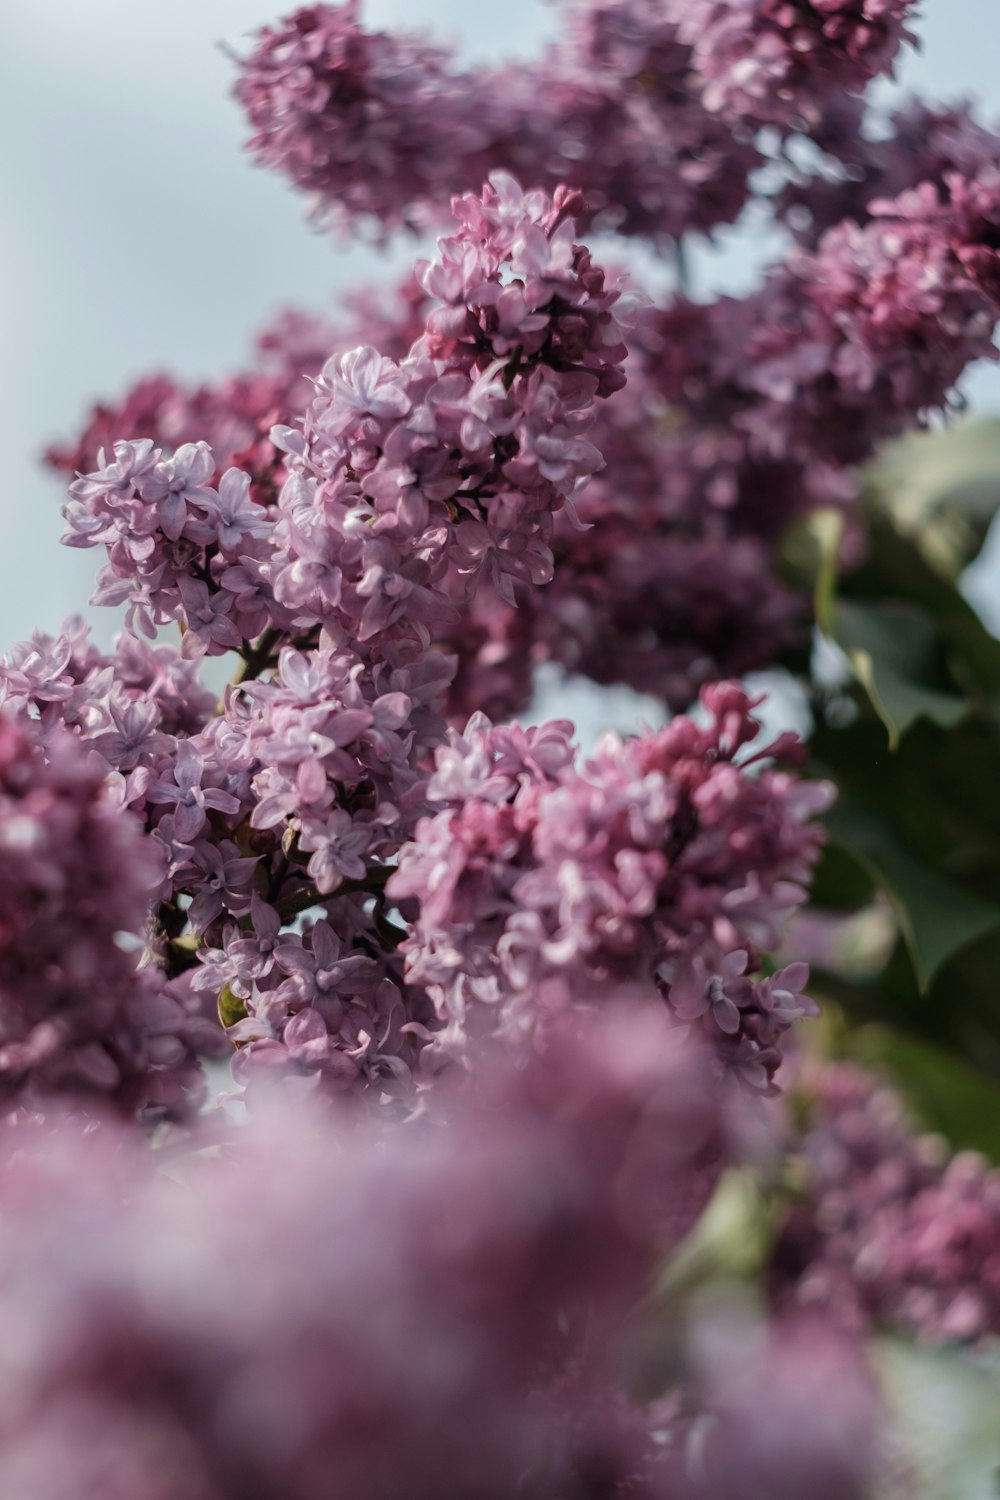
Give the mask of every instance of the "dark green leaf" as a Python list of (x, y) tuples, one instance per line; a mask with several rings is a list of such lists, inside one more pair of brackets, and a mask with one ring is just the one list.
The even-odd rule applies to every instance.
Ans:
[(948, 689), (941, 658), (941, 636), (934, 622), (916, 606), (895, 599), (873, 604), (843, 598), (835, 603), (833, 614), (835, 638), (845, 652), (856, 675), (888, 733), (891, 748), (895, 749), (902, 735), (923, 715), (946, 728), (959, 723), (969, 710), (968, 700)]
[(1000, 905), (980, 896), (966, 886), (944, 876), (908, 850), (891, 823), (872, 812), (843, 799), (827, 817), (832, 836), (865, 865), (891, 901), (912, 958), (920, 988), (926, 990), (936, 974), (958, 951), (1000, 925)]
[(844, 913), (857, 911), (872, 900), (876, 886), (867, 868), (843, 846), (830, 839), (824, 848), (811, 885), (810, 904), (826, 911)]

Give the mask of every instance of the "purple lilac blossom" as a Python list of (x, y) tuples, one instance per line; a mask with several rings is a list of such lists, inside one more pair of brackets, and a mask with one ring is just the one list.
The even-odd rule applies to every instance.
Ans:
[(660, 986), (678, 1023), (706, 1033), (721, 1060), (754, 1088), (768, 1089), (781, 1056), (780, 1038), (795, 1019), (816, 1009), (801, 993), (807, 970), (797, 963), (767, 979), (758, 974), (760, 953), (778, 946), (785, 918), (801, 903), (822, 834), (810, 819), (829, 803), (829, 788), (769, 767), (751, 775), (748, 763), (792, 750), (790, 742), (758, 748), (751, 700), (736, 684), (719, 684), (701, 693), (706, 726), (680, 717), (662, 730), (625, 741), (608, 734), (580, 767), (573, 762), (569, 723), (493, 728), (480, 715), (439, 752), (427, 795), (441, 810), (421, 820), (387, 888), (394, 900), (415, 902), (416, 915), (403, 946), (409, 978), (425, 986), (444, 1026), (434, 1045), (446, 1051), (485, 1029), (515, 1034), (543, 1025), (548, 1012), (622, 980)]
[(566, 503), (580, 480), (600, 468), (601, 456), (585, 436), (594, 400), (622, 387), (625, 349), (613, 309), (621, 296), (574, 238), (571, 218), (580, 201), (565, 190), (525, 195), (511, 178), (500, 175), (481, 194), (454, 200), (457, 233), (440, 241), (437, 258), (421, 268), (420, 281), (431, 299), (424, 334), (400, 363), (365, 345), (326, 361), (302, 428), (275, 428), (274, 440), (291, 457), (277, 508), (255, 503), (240, 469), (219, 470), (207, 443), (187, 444), (165, 457), (148, 438), (120, 441), (70, 487), (65, 541), (75, 546), (105, 545), (109, 560), (100, 577), (96, 602), (128, 604), (130, 626), (149, 636), (173, 618), (184, 625), (183, 655), (220, 654), (258, 636), (263, 619), (276, 631), (345, 630), (364, 648), (403, 636), (425, 645), (434, 622), (451, 618), (450, 597), (465, 598), (483, 575), (509, 600), (515, 579), (539, 584), (551, 575), (551, 516)]
[(161, 874), (156, 849), (131, 813), (117, 806), (101, 757), (88, 752), (65, 729), (43, 730), (36, 722), (0, 715), (0, 1093), (3, 1112), (45, 1109), (54, 1100), (96, 1111), (111, 1104), (127, 1113), (180, 1114), (199, 1101), (201, 1078), (194, 1061), (201, 1023), (165, 986), (156, 970), (143, 970), (119, 944), (120, 935), (141, 933)]
[(930, 410), (946, 405), (966, 367), (976, 359), (997, 357), (993, 337), (998, 309), (994, 238), (1000, 207), (1000, 175), (993, 168), (971, 178), (950, 177), (944, 197), (928, 182), (894, 200), (873, 202), (868, 223), (843, 222), (825, 234), (814, 251), (798, 250), (747, 299), (724, 298), (704, 306), (680, 302), (662, 312), (660, 332), (669, 357), (661, 367), (661, 394), (699, 424), (731, 424), (757, 456), (847, 467), (868, 460), (879, 442), (898, 434)]
[(702, 84), (702, 101), (707, 109), (731, 119), (787, 129), (817, 124), (829, 99), (838, 103), (844, 93), (860, 93), (879, 74), (889, 74), (902, 43), (916, 40), (906, 25), (916, 10), (915, 0), (669, 0), (666, 8), (676, 19), (679, 38), (692, 47), (692, 66)]
[(532, 67), (524, 64), (464, 70), (444, 51), (417, 37), (362, 30), (357, 0), (345, 4), (304, 6), (260, 33), (254, 50), (242, 60), (235, 93), (253, 128), (248, 147), (264, 165), (279, 170), (310, 196), (319, 215), (338, 230), (372, 228), (377, 234), (439, 222), (446, 205), (440, 186), (471, 189), (497, 168), (553, 191), (562, 182), (582, 190), (581, 214), (601, 226), (660, 239), (733, 221), (747, 199), (748, 175), (761, 159), (749, 138), (739, 139), (702, 104), (689, 50), (655, 0), (606, 0), (568, 5), (567, 35)]
[[(241, 1081), (279, 1066), (326, 1077), (335, 1088), (360, 1080), (381, 1088), (409, 1080), (431, 1012), (417, 988), (403, 986), (402, 963), (394, 950), (403, 931), (386, 914), (380, 888), (424, 801), (420, 763), (443, 730), (434, 708), (444, 679), (427, 658), (421, 671), (391, 652), (371, 666), (347, 650), (302, 652), (284, 648), (274, 678), (246, 683), (226, 696), (225, 712), (213, 721), (204, 749), (215, 765), (228, 767), (226, 783), (238, 801), (231, 828), (253, 855), (242, 862), (233, 847), (233, 871), (245, 865), (268, 890), (267, 900), (249, 891), (249, 876), (212, 875), (211, 904), (197, 905), (208, 891), (195, 859), (212, 843), (184, 848), (175, 823), (161, 817), (155, 833), (173, 848), (174, 893), (200, 891), (188, 915), (201, 940), (194, 989), (216, 997), (225, 988), (241, 1002), (244, 1014), (230, 1034), (241, 1049), (235, 1067)], [(286, 930), (294, 915), (314, 909), (317, 916), (297, 931)]]
[(108, 1123), (85, 1134), (59, 1124), (7, 1133), (0, 1156), (0, 1182), (9, 1230), (0, 1249), (0, 1298), (6, 1335), (1, 1384), (0, 1489), (23, 1500), (80, 1500), (97, 1493), (137, 1500), (366, 1500), (440, 1500), (441, 1495), (586, 1497), (620, 1491), (672, 1500), (677, 1457), (654, 1441), (651, 1418), (627, 1400), (620, 1383), (629, 1365), (622, 1321), (704, 1198), (705, 1167), (718, 1160), (721, 1098), (698, 1058), (671, 1033), (662, 1012), (630, 1010), (578, 1021), (551, 1038), (548, 1051), (481, 1058), (474, 1088), (438, 1090), (430, 1113), (387, 1134), (384, 1119), (274, 1099), (259, 1119), (227, 1139), (196, 1131), (185, 1159), (149, 1150)]
[(915, 1131), (898, 1096), (882, 1079), (845, 1065), (809, 1069), (802, 1079), (808, 1122), (789, 1144), (802, 1169), (803, 1189), (780, 1235), (771, 1266), (772, 1289), (778, 1301), (816, 1309), (859, 1330), (879, 1323), (930, 1342), (975, 1342), (1000, 1333), (1000, 1173), (972, 1151), (951, 1155), (942, 1139)]

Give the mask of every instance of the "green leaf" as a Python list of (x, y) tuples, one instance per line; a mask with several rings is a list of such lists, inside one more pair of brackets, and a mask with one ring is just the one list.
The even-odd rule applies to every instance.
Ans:
[(874, 895), (875, 885), (867, 868), (843, 846), (829, 839), (823, 849), (811, 883), (810, 894), (810, 905), (829, 912), (846, 913), (855, 912), (870, 903)]
[(794, 525), (783, 541), (781, 556), (786, 575), (799, 586), (812, 588), (816, 623), (844, 651), (857, 679), (895, 748), (910, 726), (924, 716), (949, 728), (963, 717), (962, 701), (1000, 717), (1000, 642), (990, 634), (959, 588), (963, 570), (976, 553), (1000, 501), (1000, 420), (962, 427), (946, 433), (918, 434), (888, 447), (865, 474), (865, 559), (841, 572), (845, 517), (835, 509), (818, 510)]
[(893, 910), (900, 937), (885, 959), (879, 953), (866, 973), (840, 966), (823, 980), (857, 1019), (881, 1019), (955, 1055), (984, 1074), (1000, 1065), (1000, 775), (1000, 646), (960, 592), (962, 572), (977, 550), (1000, 501), (1000, 421), (906, 440), (886, 450), (865, 476), (865, 556), (840, 572), (845, 546), (840, 517), (822, 512), (792, 529), (783, 546), (782, 561), (795, 583), (813, 586), (817, 622), (844, 652), (855, 683), (813, 693), (817, 721), (810, 743), (813, 772), (833, 778), (840, 798), (828, 821), (835, 840), (818, 878), (817, 898), (833, 910), (850, 910), (863, 891), (850, 862), (858, 860)]
[(991, 519), (1000, 506), (1000, 420), (992, 419), (962, 424), (945, 431), (914, 433), (886, 446), (866, 471), (865, 484), (867, 504), (887, 517), (900, 535), (911, 539), (928, 565), (944, 578), (954, 582), (979, 550)]
[(830, 811), (827, 821), (832, 836), (865, 865), (893, 905), (922, 990), (926, 992), (934, 977), (956, 953), (1000, 925), (1000, 906), (937, 871), (912, 853), (901, 840), (891, 823), (868, 809), (843, 800)]
[(1000, 1361), (993, 1343), (971, 1360), (966, 1350), (950, 1346), (930, 1348), (905, 1339), (881, 1337), (866, 1346), (884, 1405), (880, 1425), (881, 1474), (874, 1492), (880, 1500), (995, 1500), (1000, 1492), (1000, 1421)]
[(845, 652), (858, 679), (889, 736), (890, 749), (896, 749), (903, 734), (923, 716), (948, 729), (961, 721), (969, 711), (968, 700), (934, 682), (942, 679), (941, 640), (936, 624), (922, 611), (907, 602), (890, 600), (876, 604), (841, 598), (833, 607), (834, 638)]
[(953, 579), (944, 577), (929, 565), (914, 540), (895, 530), (885, 517), (873, 516), (868, 529), (868, 555), (863, 566), (845, 575), (840, 583), (841, 596), (884, 604), (889, 598), (918, 606), (934, 623), (940, 635), (943, 658), (954, 688), (985, 706), (1000, 704), (1000, 641), (990, 634)]
[(922, 1126), (943, 1134), (955, 1149), (978, 1149), (1000, 1162), (1000, 1087), (939, 1046), (890, 1026), (867, 1025), (847, 1034), (845, 1051), (852, 1058), (887, 1075), (911, 1104)]

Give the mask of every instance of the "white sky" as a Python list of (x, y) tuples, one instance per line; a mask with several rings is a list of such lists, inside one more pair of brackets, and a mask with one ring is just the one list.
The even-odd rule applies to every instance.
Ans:
[[(0, 651), (38, 624), (48, 629), (86, 605), (99, 557), (58, 546), (60, 485), (35, 462), (46, 440), (73, 432), (93, 398), (118, 394), (131, 378), (158, 367), (207, 379), (238, 364), (254, 331), (281, 305), (323, 306), (340, 289), (386, 275), (413, 254), (404, 245), (386, 259), (365, 250), (338, 251), (304, 224), (303, 201), (273, 175), (252, 167), (241, 151), (244, 118), (227, 96), (232, 70), (218, 43), (241, 44), (242, 37), (291, 6), (247, 0), (36, 0), (7, 8), (0, 62), (0, 172), (4, 210), (0, 227), (0, 419), (6, 464), (2, 495), (5, 546), (0, 553)], [(993, 0), (924, 0), (924, 55), (908, 57), (901, 80), (938, 97), (974, 94), (988, 117), (1000, 115), (1000, 10)], [(460, 37), (470, 53), (485, 57), (531, 53), (556, 25), (543, 0), (506, 0), (495, 8), (475, 0), (365, 0), (369, 25), (416, 24), (444, 39)], [(1000, 405), (1000, 379), (991, 371), (972, 382), (980, 401)], [(734, 243), (721, 264), (737, 276), (747, 257), (747, 246)], [(117, 612), (100, 611), (100, 634), (107, 639), (117, 626)]]

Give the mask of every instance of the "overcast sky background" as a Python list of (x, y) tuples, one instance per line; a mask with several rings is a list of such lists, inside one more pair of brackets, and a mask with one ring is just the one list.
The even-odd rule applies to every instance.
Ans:
[[(243, 116), (227, 95), (233, 71), (220, 43), (244, 48), (249, 32), (283, 12), (265, 0), (37, 0), (6, 10), (0, 63), (0, 173), (4, 209), (0, 226), (0, 421), (2, 425), (4, 546), (0, 552), (0, 651), (39, 625), (51, 631), (68, 613), (85, 610), (99, 556), (58, 547), (60, 483), (38, 466), (37, 455), (48, 440), (75, 431), (93, 399), (118, 394), (132, 378), (156, 368), (208, 379), (239, 364), (254, 331), (281, 305), (324, 306), (342, 289), (388, 276), (412, 258), (412, 246), (400, 245), (387, 257), (366, 249), (338, 250), (305, 223), (303, 200), (273, 175), (253, 167), (242, 152)], [(899, 83), (940, 98), (973, 95), (987, 120), (1000, 116), (1000, 9), (994, 0), (923, 0), (923, 53), (906, 56)], [(495, 8), (479, 0), (365, 0), (366, 24), (422, 26), (441, 39), (458, 38), (470, 56), (528, 55), (556, 29), (554, 12), (540, 0), (506, 0)], [(731, 284), (743, 282), (756, 247), (727, 235), (722, 255), (703, 275)], [(981, 409), (1000, 410), (1000, 372), (988, 368), (973, 375), (969, 391)], [(117, 627), (117, 611), (92, 612), (103, 640)]]

